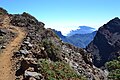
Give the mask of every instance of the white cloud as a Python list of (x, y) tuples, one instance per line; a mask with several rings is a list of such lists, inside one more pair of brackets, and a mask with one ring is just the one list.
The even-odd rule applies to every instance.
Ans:
[(48, 25), (50, 26), (46, 25), (45, 24), (45, 28), (51, 28), (62, 32), (62, 34), (66, 36), (71, 30), (75, 30), (78, 29), (79, 26), (77, 25), (78, 26), (73, 26), (63, 25), (65, 26), (61, 25)]
[(66, 36), (71, 30), (75, 30), (78, 29), (78, 25), (77, 27), (64, 27), (60, 28), (60, 30), (62, 33), (62, 34)]
[(88, 22), (90, 23), (80, 22), (83, 24), (79, 24), (80, 20), (79, 22), (71, 22), (73, 23), (67, 22), (45, 22), (45, 28), (51, 28), (62, 32), (63, 35), (67, 35), (71, 30), (75, 30), (78, 29), (79, 26), (83, 26), (83, 25), (92, 27), (96, 29), (96, 30), (104, 24), (103, 22), (99, 23), (100, 24), (96, 23), (92, 24), (93, 23)]

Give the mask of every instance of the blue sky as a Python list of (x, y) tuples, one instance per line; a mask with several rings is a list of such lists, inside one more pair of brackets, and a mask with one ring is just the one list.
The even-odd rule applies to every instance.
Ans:
[(48, 28), (48, 27), (53, 28), (59, 30), (61, 30), (63, 34), (67, 34), (71, 29), (73, 30), (78, 28), (78, 26), (87, 25), (85, 26), (90, 26), (96, 28), (97, 28), (101, 26), (107, 22), (111, 19), (115, 17), (120, 17), (120, 0), (0, 0), (0, 6), (4, 8), (10, 13), (16, 14), (17, 13), (27, 12), (31, 14), (36, 17), (39, 21), (41, 21), (45, 23), (45, 27)]

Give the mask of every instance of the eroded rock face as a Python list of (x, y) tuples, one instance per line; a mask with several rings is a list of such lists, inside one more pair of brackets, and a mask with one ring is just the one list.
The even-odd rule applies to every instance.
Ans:
[(93, 62), (95, 66), (99, 67), (104, 66), (105, 63), (110, 60), (117, 58), (119, 55), (120, 57), (119, 49), (120, 51), (120, 19), (116, 17), (116, 18), (113, 19), (106, 24), (105, 24), (101, 27), (99, 29), (93, 41), (88, 45), (87, 50), (89, 52), (93, 54)]

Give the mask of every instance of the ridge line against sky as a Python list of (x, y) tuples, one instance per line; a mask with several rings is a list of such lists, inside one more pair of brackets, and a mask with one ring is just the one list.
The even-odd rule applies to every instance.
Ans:
[(27, 12), (34, 16), (40, 21), (44, 22), (46, 26), (45, 27), (49, 28), (49, 27), (54, 29), (62, 31), (62, 32), (65, 36), (70, 30), (74, 30), (81, 26), (86, 25), (84, 26), (89, 26), (93, 27), (97, 29), (98, 28), (109, 21), (111, 19), (115, 17), (120, 17), (120, 9), (119, 11), (120, 5), (119, 6), (120, 0), (28, 0), (30, 1), (26, 0), (0, 0), (0, 7), (2, 7), (6, 9), (9, 13), (16, 14), (20, 13)]

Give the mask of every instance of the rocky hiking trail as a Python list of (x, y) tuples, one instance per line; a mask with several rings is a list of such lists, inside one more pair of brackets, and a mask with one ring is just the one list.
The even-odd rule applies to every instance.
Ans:
[[(24, 38), (25, 36), (25, 32), (19, 27), (9, 25), (9, 17), (6, 17), (4, 21), (3, 22), (4, 25), (1, 27), (4, 27), (9, 30), (15, 33), (17, 33), (17, 35), (13, 38), (15, 39), (12, 39), (9, 43), (8, 45), (7, 43), (7, 45), (0, 55), (0, 80), (15, 80), (15, 75), (14, 71), (12, 71), (13, 66), (11, 65), (13, 65), (12, 58), (13, 52), (18, 50), (20, 46), (20, 44)], [(10, 27), (7, 27), (8, 26)]]

